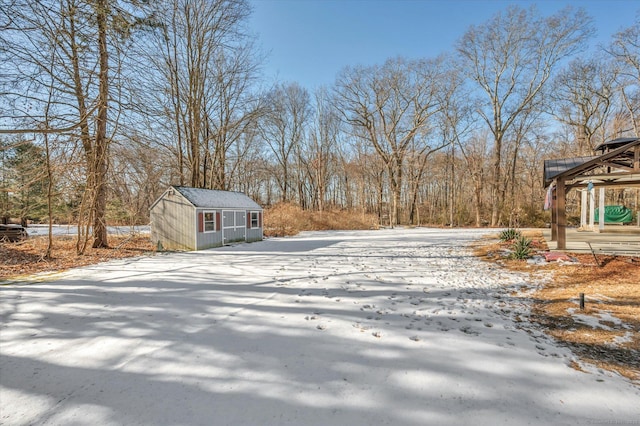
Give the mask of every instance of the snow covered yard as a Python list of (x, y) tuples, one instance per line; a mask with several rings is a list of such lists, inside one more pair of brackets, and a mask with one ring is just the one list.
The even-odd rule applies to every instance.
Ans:
[[(142, 226), (108, 226), (107, 229), (109, 235), (127, 235), (133, 233), (150, 233), (150, 226), (146, 225)], [(77, 235), (78, 230), (76, 225), (53, 225), (51, 231), (53, 235)], [(47, 236), (49, 233), (49, 226), (45, 224), (31, 224), (27, 229), (29, 236)]]
[(528, 286), (527, 275), (506, 271), (472, 257), (467, 245), (487, 230), (396, 229), (376, 231), (316, 232), (199, 252), (161, 254), (151, 257), (116, 261), (65, 272), (56, 281), (0, 288), (0, 424), (103, 425), (365, 425), (550, 424), (554, 425), (632, 423), (640, 419), (640, 388), (617, 376), (596, 372), (586, 374), (568, 367), (573, 356), (525, 325), (520, 329), (514, 318), (526, 318), (527, 306), (509, 294), (514, 289)]

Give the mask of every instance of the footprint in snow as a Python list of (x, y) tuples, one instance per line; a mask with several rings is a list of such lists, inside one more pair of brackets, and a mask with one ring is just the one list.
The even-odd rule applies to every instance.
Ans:
[(316, 328), (320, 330), (325, 330), (327, 328), (326, 325), (322, 324), (318, 324)]
[(474, 330), (471, 327), (467, 326), (463, 326), (465, 327), (460, 327), (462, 328), (458, 329), (466, 334), (477, 336), (480, 334), (480, 333)]
[(376, 331), (372, 332), (372, 335), (377, 338), (381, 338), (382, 337), (382, 333), (379, 331)]

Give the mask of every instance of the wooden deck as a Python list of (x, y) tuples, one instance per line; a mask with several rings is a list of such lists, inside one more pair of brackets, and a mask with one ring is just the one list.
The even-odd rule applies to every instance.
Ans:
[[(635, 256), (640, 256), (640, 227), (634, 226), (607, 225), (603, 232), (596, 232), (571, 228), (566, 228), (566, 250), (560, 250), (566, 252), (585, 253), (589, 253), (593, 250), (596, 253)], [(551, 229), (543, 229), (543, 235), (550, 250), (557, 251), (557, 241), (551, 241)]]

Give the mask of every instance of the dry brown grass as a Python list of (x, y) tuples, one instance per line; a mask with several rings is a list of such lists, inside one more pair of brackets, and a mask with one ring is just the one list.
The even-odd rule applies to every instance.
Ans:
[[(509, 269), (537, 273), (544, 272), (552, 276), (544, 281), (531, 297), (533, 301), (531, 320), (557, 341), (567, 346), (584, 362), (619, 374), (633, 381), (640, 381), (640, 259), (621, 256), (598, 256), (598, 264), (591, 254), (569, 254), (580, 262), (574, 265), (559, 265), (555, 263), (541, 266), (532, 266), (523, 261), (505, 260), (499, 254), (504, 244), (488, 241), (475, 247), (475, 254), (488, 261), (497, 262)], [(543, 249), (547, 248), (541, 233), (527, 234)], [(579, 294), (584, 293), (586, 302), (584, 311), (579, 310)], [(587, 323), (575, 314), (591, 318)], [(594, 327), (590, 324), (600, 321), (600, 326)], [(611, 317), (614, 321), (605, 321)]]
[(320, 212), (314, 211), (305, 211), (296, 205), (288, 203), (279, 203), (265, 210), (264, 217), (264, 232), (265, 236), (288, 236), (295, 235), (302, 231), (313, 230), (351, 230), (374, 229), (378, 229), (378, 221), (376, 216), (345, 210), (333, 209)]
[[(46, 237), (31, 237), (18, 243), (0, 243), (0, 281), (12, 280), (35, 274), (61, 271), (76, 267), (94, 264), (113, 259), (139, 256), (156, 250), (148, 236), (140, 235), (131, 236), (108, 236), (111, 248), (103, 249), (88, 248), (83, 256), (76, 255), (76, 237), (68, 236), (55, 236), (51, 260), (44, 258), (47, 242)], [(329, 210), (321, 212), (304, 211), (299, 207), (291, 204), (281, 203), (266, 210), (264, 217), (265, 236), (285, 236), (294, 235), (304, 230), (333, 230), (368, 229), (377, 228), (377, 220), (375, 216), (341, 210)]]
[(138, 256), (155, 251), (148, 236), (140, 235), (132, 236), (109, 236), (109, 243), (112, 248), (96, 249), (89, 247), (83, 255), (76, 255), (76, 238), (69, 236), (55, 236), (51, 259), (45, 259), (47, 237), (31, 237), (21, 242), (15, 243), (0, 243), (0, 280), (6, 280), (39, 273), (63, 271), (71, 268), (98, 263), (113, 259)]

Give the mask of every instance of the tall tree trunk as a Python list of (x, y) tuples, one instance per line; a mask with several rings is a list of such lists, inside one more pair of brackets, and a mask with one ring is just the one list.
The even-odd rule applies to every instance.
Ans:
[(89, 112), (87, 108), (87, 101), (81, 74), (81, 69), (78, 37), (76, 26), (77, 17), (75, 16), (76, 9), (69, 4), (68, 17), (68, 29), (70, 45), (70, 55), (73, 79), (73, 87), (78, 109), (79, 120), (80, 138), (85, 156), (86, 166), (86, 185), (79, 208), (78, 217), (76, 249), (78, 254), (83, 254), (88, 244), (90, 223), (93, 217), (93, 213), (89, 207), (93, 205), (94, 193), (95, 163), (94, 159), (95, 157), (94, 146), (90, 132), (89, 124), (88, 120)]
[[(50, 150), (49, 135), (45, 133), (44, 135), (46, 162), (46, 173), (48, 181), (47, 186), (47, 206), (48, 228), (48, 235), (47, 246), (45, 254), (45, 259), (49, 260), (51, 257), (53, 246), (52, 224), (53, 220), (53, 176), (51, 164), (51, 155)], [(48, 126), (48, 111), (47, 113), (47, 128)]]
[(395, 175), (395, 171), (392, 163), (391, 162), (387, 165), (389, 173), (389, 186), (391, 198), (390, 203), (388, 207), (389, 211), (389, 226), (393, 227), (396, 225), (397, 217), (397, 209), (399, 198), (397, 195), (398, 190), (397, 185), (397, 181)]
[(481, 215), (482, 207), (482, 185), (481, 178), (474, 178), (474, 196), (475, 218), (476, 226), (479, 227), (482, 225)]
[(455, 188), (456, 188), (455, 181), (455, 144), (452, 143), (451, 147), (450, 162), (450, 178), (451, 186), (450, 184), (449, 211), (449, 226), (452, 227), (454, 226), (455, 197), (456, 193)]
[[(500, 211), (502, 203), (502, 199), (501, 194), (502, 194), (501, 185), (502, 178), (501, 171), (502, 138), (502, 134), (496, 134), (494, 142), (493, 166), (493, 176), (491, 188), (491, 195), (492, 199), (491, 202), (492, 206), (491, 223), (492, 227), (498, 225), (500, 217)], [(500, 125), (496, 125), (497, 129)]]
[(109, 88), (108, 71), (107, 24), (108, 0), (98, 0), (96, 7), (96, 16), (98, 28), (99, 66), (99, 93), (95, 142), (94, 159), (95, 164), (94, 169), (94, 176), (95, 194), (93, 207), (94, 215), (93, 234), (94, 238), (93, 247), (98, 248), (108, 247), (106, 220), (106, 213), (107, 191), (106, 183), (108, 152), (107, 121)]

